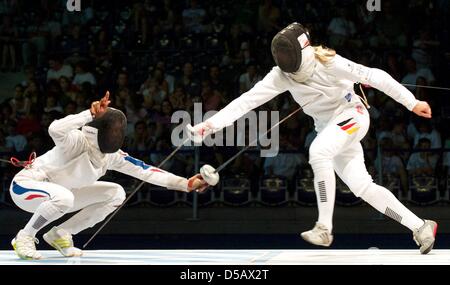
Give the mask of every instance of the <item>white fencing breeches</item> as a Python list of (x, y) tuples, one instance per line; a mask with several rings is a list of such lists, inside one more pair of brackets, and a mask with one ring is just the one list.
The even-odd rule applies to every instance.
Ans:
[(400, 203), (392, 193), (385, 188), (374, 183), (364, 164), (364, 153), (360, 141), (367, 133), (370, 123), (368, 112), (362, 105), (358, 105), (354, 108), (346, 110), (329, 123), (325, 129), (319, 133), (312, 143), (309, 152), (310, 156), (309, 160), (314, 173), (314, 183), (318, 206), (319, 214), (318, 222), (324, 224), (331, 232), (336, 189), (335, 172), (356, 196), (360, 197), (376, 209), (412, 230), (416, 229), (423, 225), (423, 221), (416, 216)]
[(125, 198), (125, 191), (119, 184), (99, 181), (90, 186), (77, 189), (68, 189), (55, 183), (34, 180), (28, 175), (23, 175), (20, 171), (11, 183), (10, 192), (13, 201), (19, 208), (34, 214), (23, 230), (34, 236), (41, 229), (48, 224), (58, 219), (67, 213), (81, 211), (59, 226), (72, 234), (76, 234), (84, 229), (92, 227), (97, 223), (105, 219), (116, 207), (121, 205)]

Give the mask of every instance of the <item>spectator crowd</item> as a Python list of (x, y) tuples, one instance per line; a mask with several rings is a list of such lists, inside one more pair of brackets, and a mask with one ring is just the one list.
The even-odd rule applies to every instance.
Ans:
[[(409, 175), (446, 175), (450, 168), (450, 153), (441, 149), (450, 147), (450, 134), (447, 127), (450, 119), (449, 91), (425, 88), (429, 86), (448, 86), (450, 51), (450, 3), (444, 0), (415, 0), (403, 1), (383, 0), (381, 12), (367, 12), (365, 1), (351, 0), (297, 1), (275, 0), (182, 0), (82, 1), (82, 12), (67, 12), (65, 0), (0, 0), (0, 28), (1, 80), (4, 73), (20, 73), (23, 77), (0, 103), (0, 154), (3, 159), (13, 155), (25, 159), (33, 150), (39, 155), (54, 146), (46, 130), (53, 120), (85, 110), (107, 90), (111, 92), (113, 106), (126, 112), (129, 125), (124, 149), (151, 164), (158, 164), (171, 149), (172, 113), (180, 109), (193, 113), (194, 103), (202, 103), (203, 112), (219, 109), (254, 86), (274, 65), (270, 51), (271, 38), (282, 28), (293, 21), (302, 22), (310, 31), (314, 44), (332, 47), (340, 54), (365, 65), (384, 69), (398, 81), (406, 84), (418, 99), (428, 101), (432, 106), (434, 118), (430, 121), (417, 118), (388, 96), (368, 87), (363, 87), (371, 106), (372, 127), (363, 142), (370, 171), (376, 176), (380, 165), (384, 174), (398, 176), (406, 190)], [(290, 179), (297, 177), (307, 168), (308, 147), (315, 135), (311, 119), (301, 114), (282, 125), (280, 137), (281, 152), (276, 158), (264, 159), (251, 153), (244, 155), (225, 171), (230, 175), (246, 175), (255, 180), (263, 176), (284, 176)], [(233, 147), (200, 147), (201, 162), (218, 165), (239, 150)], [(193, 173), (194, 161), (192, 153), (186, 148), (166, 168), (185, 177)], [(279, 110), (281, 119), (297, 107), (288, 94), (283, 94), (263, 106), (259, 110)], [(3, 177), (17, 171), (3, 162), (1, 168)]]

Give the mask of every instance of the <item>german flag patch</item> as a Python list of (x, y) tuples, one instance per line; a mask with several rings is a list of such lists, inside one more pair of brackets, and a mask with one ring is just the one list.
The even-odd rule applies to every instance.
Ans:
[(359, 130), (360, 127), (356, 125), (356, 122), (350, 122), (354, 119), (352, 118), (349, 119), (344, 121), (337, 124), (342, 130), (347, 132), (350, 135), (354, 133)]

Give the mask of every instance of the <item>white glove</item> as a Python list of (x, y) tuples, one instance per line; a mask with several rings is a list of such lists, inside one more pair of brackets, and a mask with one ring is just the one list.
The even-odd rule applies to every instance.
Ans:
[(212, 127), (209, 123), (205, 122), (203, 122), (193, 126), (189, 124), (186, 127), (187, 133), (190, 140), (194, 141), (196, 143), (201, 143), (206, 137), (214, 132)]

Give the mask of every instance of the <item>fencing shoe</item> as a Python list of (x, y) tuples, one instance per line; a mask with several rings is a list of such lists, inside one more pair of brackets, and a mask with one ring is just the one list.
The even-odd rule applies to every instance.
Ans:
[(330, 246), (333, 240), (333, 236), (326, 227), (326, 226), (322, 224), (317, 222), (312, 230), (301, 233), (301, 237), (306, 241), (310, 243), (315, 245), (327, 247)]
[(34, 237), (28, 234), (22, 230), (20, 230), (18, 234), (16, 236), (11, 242), (12, 245), (14, 250), (18, 257), (22, 259), (29, 260), (37, 260), (42, 258), (42, 255), (36, 250), (35, 243), (37, 244), (38, 240)]
[(68, 257), (77, 257), (82, 256), (82, 250), (75, 247), (74, 246), (71, 234), (63, 229), (58, 228), (54, 226), (50, 231), (43, 235), (44, 240), (51, 246), (60, 252), (63, 256)]
[(420, 246), (420, 250), (421, 254), (426, 254), (430, 252), (434, 245), (436, 232), (438, 226), (436, 222), (434, 221), (429, 220), (425, 220), (425, 223), (418, 229), (413, 232), (413, 238), (417, 245)]

